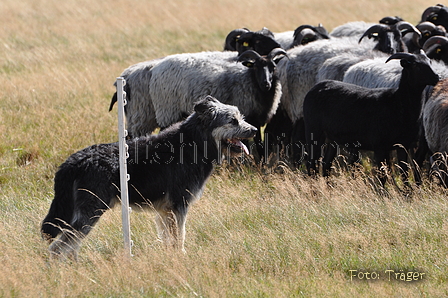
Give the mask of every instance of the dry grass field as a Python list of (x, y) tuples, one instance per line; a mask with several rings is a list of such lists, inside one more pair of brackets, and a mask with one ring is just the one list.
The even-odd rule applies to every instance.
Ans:
[(311, 179), (298, 172), (285, 171), (280, 173), (262, 171), (254, 167), (233, 168), (224, 165), (216, 169), (201, 200), (191, 208), (187, 224), (186, 254), (163, 249), (158, 241), (152, 213), (132, 212), (131, 217), (134, 256), (130, 260), (123, 258), (120, 208), (108, 212), (84, 242), (78, 263), (53, 262), (48, 259), (47, 246), (40, 237), (39, 229), (53, 196), (53, 179), (56, 168), (72, 153), (91, 144), (117, 141), (116, 108), (109, 114), (108, 109), (115, 79), (128, 65), (174, 53), (222, 49), (226, 34), (233, 29), (243, 27), (257, 30), (265, 26), (275, 32), (291, 30), (302, 24), (322, 24), (329, 30), (348, 21), (377, 21), (383, 17), (398, 15), (416, 25), (426, 6), (437, 4), (421, 0), (331, 1), (276, 0), (211, 1), (199, 0), (150, 1), (2, 0), (0, 4), (2, 27), (0, 34), (0, 297), (301, 297), (448, 297), (448, 214), (447, 191), (425, 181), (422, 186), (405, 195), (391, 185), (380, 191), (371, 184), (368, 174), (361, 172), (351, 176), (344, 173), (329, 179)]

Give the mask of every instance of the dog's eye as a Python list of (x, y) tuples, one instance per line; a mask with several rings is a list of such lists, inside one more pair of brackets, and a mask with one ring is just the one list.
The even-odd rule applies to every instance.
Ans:
[(232, 125), (238, 125), (239, 123), (239, 122), (236, 118), (232, 118), (230, 122)]

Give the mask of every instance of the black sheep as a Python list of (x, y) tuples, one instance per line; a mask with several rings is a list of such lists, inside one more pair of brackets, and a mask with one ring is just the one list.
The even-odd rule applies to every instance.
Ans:
[[(428, 58), (423, 54), (397, 53), (389, 57), (386, 63), (392, 59), (401, 59), (400, 63), (403, 68), (399, 88), (382, 88), (372, 89), (337, 81), (323, 81), (312, 88), (307, 94), (304, 101), (304, 116), (308, 158), (307, 167), (310, 174), (316, 171), (316, 162), (320, 156), (326, 139), (331, 143), (327, 148), (323, 161), (323, 174), (328, 175), (332, 161), (337, 153), (337, 148), (344, 145), (348, 150), (357, 149), (374, 151), (375, 165), (380, 166), (382, 162), (388, 161), (389, 151), (393, 149), (395, 144), (401, 144), (405, 148), (409, 148), (418, 135), (418, 120), (421, 110), (421, 93), (427, 85), (435, 85), (440, 77), (431, 69)], [(405, 173), (407, 173), (406, 155), (399, 154), (400, 165)], [(382, 177), (382, 183), (386, 179)]]

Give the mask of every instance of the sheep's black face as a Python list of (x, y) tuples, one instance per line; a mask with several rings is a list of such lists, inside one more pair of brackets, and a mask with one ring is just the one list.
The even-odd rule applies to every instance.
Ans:
[(448, 59), (446, 59), (447, 53), (448, 51), (447, 50), (448, 46), (439, 44), (435, 44), (428, 49), (427, 49), (426, 53), (429, 59), (440, 60), (444, 61)]
[(436, 25), (441, 25), (445, 27), (445, 29), (448, 24), (448, 7), (444, 6), (445, 7), (441, 7), (439, 11), (434, 13), (432, 13), (427, 17), (427, 21), (431, 22)]
[(404, 50), (404, 46), (401, 40), (401, 33), (397, 30), (387, 30), (389, 31), (384, 31), (380, 33), (380, 34), (376, 39), (378, 43), (376, 47), (376, 49), (382, 52), (389, 54), (393, 54), (397, 52), (403, 52)]
[(263, 56), (268, 54), (274, 49), (280, 47), (280, 44), (271, 37), (262, 33), (254, 32), (248, 32), (241, 35), (238, 39), (236, 43), (236, 49), (239, 55), (248, 50), (253, 50), (259, 54)]
[(273, 78), (275, 69), (276, 69), (276, 65), (271, 61), (267, 60), (260, 60), (258, 64), (256, 65), (255, 66), (255, 70), (258, 83), (261, 90), (265, 91), (269, 91), (272, 87)]
[(256, 80), (258, 84), (260, 89), (264, 92), (271, 90), (275, 76), (275, 72), (277, 63), (282, 59), (287, 56), (286, 52), (280, 48), (274, 48), (267, 56), (262, 56), (254, 51), (249, 50), (245, 52), (238, 57), (238, 61), (241, 62), (245, 66), (252, 69)]
[(272, 61), (265, 59), (261, 58), (253, 62), (242, 62), (245, 66), (253, 69), (256, 79), (260, 89), (264, 92), (269, 91), (272, 87), (273, 80), (276, 67), (276, 64)]
[(424, 86), (428, 85), (435, 86), (439, 80), (439, 76), (435, 73), (431, 67), (429, 58), (425, 55), (415, 55), (415, 60), (411, 59), (402, 59), (400, 62), (403, 68), (407, 69), (411, 77), (413, 82), (419, 82)]

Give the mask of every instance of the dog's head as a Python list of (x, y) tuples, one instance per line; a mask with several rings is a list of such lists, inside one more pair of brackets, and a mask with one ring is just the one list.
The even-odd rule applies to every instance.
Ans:
[(258, 129), (246, 122), (237, 107), (224, 104), (220, 102), (212, 96), (208, 96), (196, 103), (194, 109), (199, 118), (206, 128), (211, 130), (211, 135), (215, 142), (218, 149), (225, 155), (236, 156), (244, 153), (249, 154), (248, 148), (243, 144), (241, 140), (253, 138), (255, 135)]

